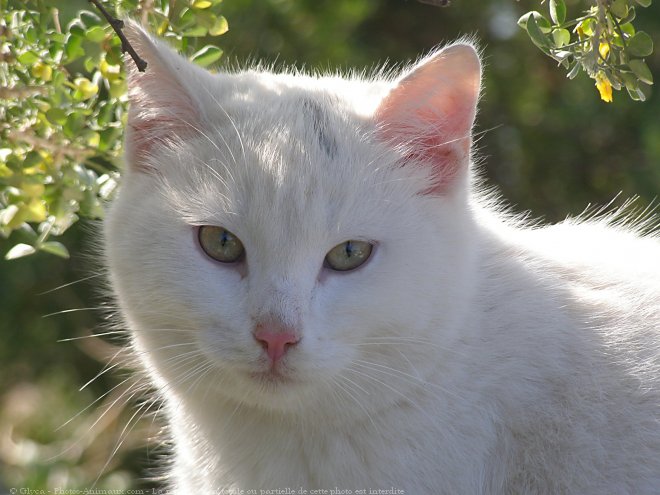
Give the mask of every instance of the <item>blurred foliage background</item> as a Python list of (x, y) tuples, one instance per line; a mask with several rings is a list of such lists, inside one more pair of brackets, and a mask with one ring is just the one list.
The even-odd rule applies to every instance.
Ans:
[[(413, 59), (436, 45), (469, 33), (481, 40), (485, 56), (485, 81), (478, 119), (480, 166), (488, 185), (497, 185), (514, 208), (553, 221), (581, 212), (587, 204), (606, 204), (621, 191), (621, 198), (640, 195), (640, 207), (649, 204), (660, 191), (660, 97), (656, 87), (645, 103), (633, 102), (623, 93), (615, 93), (613, 104), (602, 103), (592, 80), (582, 75), (570, 81), (553, 60), (544, 56), (515, 23), (524, 12), (543, 9), (537, 1), (489, 0), (474, 2), (455, 0), (445, 9), (412, 0), (223, 0), (221, 12), (229, 21), (229, 31), (217, 40), (225, 53), (217, 66), (255, 60), (322, 70), (371, 69), (386, 60), (395, 65)], [(61, 238), (72, 256), (67, 260), (43, 253), (0, 264), (0, 495), (12, 487), (51, 488), (59, 487), (88, 488), (99, 478), (98, 487), (121, 489), (157, 486), (157, 481), (145, 480), (145, 466), (158, 455), (158, 446), (150, 440), (157, 433), (157, 423), (150, 418), (137, 422), (131, 420), (135, 407), (125, 407), (119, 398), (127, 387), (121, 372), (113, 370), (77, 391), (103, 369), (119, 343), (105, 337), (67, 340), (103, 331), (108, 300), (104, 298), (97, 223), (81, 220)], [(638, 12), (636, 27), (649, 33), (658, 47), (660, 40), (660, 1)], [(61, 2), (71, 14), (92, 7), (84, 0)], [(657, 81), (660, 74), (660, 52), (645, 59)], [(577, 17), (586, 5), (582, 2), (567, 0), (568, 15)], [(18, 240), (0, 240), (0, 254), (4, 255)], [(111, 455), (122, 438), (117, 454)], [(74, 420), (58, 428), (79, 413)]]

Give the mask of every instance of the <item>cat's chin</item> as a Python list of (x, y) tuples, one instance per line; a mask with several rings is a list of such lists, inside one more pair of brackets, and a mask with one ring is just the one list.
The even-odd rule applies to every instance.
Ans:
[(297, 410), (306, 403), (311, 403), (315, 402), (313, 389), (308, 382), (295, 374), (277, 370), (270, 370), (266, 371), (258, 371), (242, 372), (234, 391), (239, 393), (234, 395), (233, 399), (237, 400), (246, 405), (273, 411), (290, 412)]
[(299, 380), (291, 374), (275, 368), (270, 370), (249, 372), (248, 375), (249, 379), (255, 382), (256, 384), (267, 387), (274, 387), (292, 385), (299, 383)]

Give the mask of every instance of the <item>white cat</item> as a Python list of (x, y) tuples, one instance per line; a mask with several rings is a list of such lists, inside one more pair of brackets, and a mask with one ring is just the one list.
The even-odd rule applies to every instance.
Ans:
[(128, 63), (130, 104), (125, 172), (121, 192), (109, 212), (104, 234), (111, 279), (142, 370), (162, 397), (173, 447), (170, 481), (174, 493), (315, 493), (496, 494), (505, 493), (660, 494), (660, 244), (658, 237), (603, 217), (530, 227), (498, 211), (496, 203), (481, 193), (470, 173), (471, 133), (480, 87), (481, 63), (473, 47), (463, 41), (432, 53), (397, 77), (320, 76), (259, 70), (214, 74), (199, 69), (131, 23), (127, 35), (149, 66), (143, 74)]

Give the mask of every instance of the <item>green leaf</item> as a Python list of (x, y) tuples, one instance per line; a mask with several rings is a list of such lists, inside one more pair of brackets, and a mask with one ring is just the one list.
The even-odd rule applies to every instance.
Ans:
[(546, 51), (549, 46), (549, 42), (539, 27), (536, 21), (536, 19), (533, 15), (529, 17), (526, 26), (527, 31), (532, 41), (540, 48), (545, 51)]
[(638, 31), (633, 37), (628, 40), (628, 50), (633, 56), (640, 57), (645, 57), (651, 55), (653, 51), (653, 42), (650, 36), (646, 33), (642, 31)]
[(205, 27), (201, 26), (197, 26), (183, 32), (183, 36), (188, 37), (201, 37), (206, 36), (208, 31)]
[(564, 23), (566, 16), (566, 6), (564, 0), (551, 0), (549, 5), (550, 9), (550, 15), (554, 23), (559, 25)]
[(37, 30), (32, 26), (26, 30), (25, 34), (25, 38), (28, 43), (33, 45), (37, 43), (38, 37)]
[(636, 33), (635, 29), (633, 25), (629, 23), (628, 23), (620, 25), (621, 31), (625, 34), (626, 34), (630, 37), (631, 37)]
[(620, 19), (625, 19), (628, 14), (628, 0), (614, 0), (610, 6), (610, 10), (614, 15)]
[(646, 97), (643, 91), (639, 88), (629, 89), (631, 88), (626, 88), (629, 95), (633, 101), (642, 101), (642, 102), (646, 100)]
[(39, 55), (33, 51), (26, 51), (18, 56), (17, 59), (19, 62), (25, 65), (31, 65), (38, 61), (39, 59)]
[(6, 225), (10, 224), (16, 215), (19, 211), (19, 207), (15, 204), (11, 204), (4, 209), (0, 211), (0, 225)]
[(576, 77), (579, 72), (581, 68), (581, 64), (579, 62), (575, 62), (573, 66), (567, 75), (567, 78), (572, 79)]
[(127, 88), (125, 80), (114, 80), (109, 82), (109, 93), (111, 97), (115, 98), (119, 98), (126, 93)]
[(632, 71), (641, 81), (651, 85), (653, 84), (653, 77), (651, 72), (646, 64), (643, 60), (636, 59), (629, 62), (629, 66)]
[(227, 32), (229, 28), (227, 19), (223, 16), (219, 16), (211, 28), (209, 28), (209, 34), (212, 36), (219, 36)]
[(70, 23), (68, 27), (68, 31), (73, 35), (80, 37), (84, 36), (85, 32), (85, 28), (81, 21), (79, 19), (75, 19)]
[(563, 67), (568, 68), (570, 65), (568, 61), (569, 57), (573, 56), (572, 52), (564, 50), (556, 50), (551, 53), (552, 58), (558, 61)]
[(105, 151), (113, 147), (122, 134), (122, 128), (118, 127), (109, 127), (99, 132), (100, 136), (99, 151)]
[(38, 249), (60, 257), (69, 259), (70, 255), (66, 247), (62, 243), (55, 241), (49, 241), (41, 244)]
[(638, 78), (633, 74), (626, 72), (622, 72), (620, 75), (623, 80), (625, 86), (628, 90), (633, 91), (637, 90), (639, 86)]
[(183, 8), (179, 14), (179, 18), (181, 25), (187, 27), (188, 24), (194, 22), (195, 20), (195, 14), (193, 10), (188, 8)]
[[(0, 164), (0, 179), (10, 177), (13, 175), (13, 171), (3, 163), (1, 161)], [(0, 209), (0, 216), (2, 212)], [(1, 221), (0, 224), (2, 223)]]
[(93, 72), (93, 70), (97, 67), (98, 63), (96, 60), (91, 57), (86, 57), (83, 64), (87, 72)]
[(520, 17), (518, 21), (517, 20), (518, 25), (529, 32), (528, 27), (527, 27), (530, 20), (534, 20), (537, 27), (542, 33), (549, 33), (551, 30), (551, 25), (547, 18), (546, 18), (540, 13), (536, 11), (531, 11)]
[(570, 32), (566, 29), (557, 29), (552, 32), (553, 39), (556, 47), (561, 47), (570, 43)]
[(66, 122), (67, 116), (67, 112), (62, 108), (53, 107), (46, 112), (46, 117), (48, 121), (54, 124), (58, 125), (62, 125)]
[(68, 38), (65, 44), (64, 52), (67, 58), (67, 63), (72, 61), (86, 54), (82, 46), (83, 38), (72, 33), (71, 33)]
[(36, 249), (32, 246), (23, 243), (19, 243), (10, 249), (8, 253), (4, 256), (6, 260), (10, 260), (22, 257), (36, 253)]
[(588, 18), (578, 24), (578, 26), (586, 36), (592, 36), (594, 33), (594, 27), (597, 23), (596, 22), (593, 18)]
[(30, 168), (39, 165), (43, 160), (42, 156), (36, 150), (32, 150), (27, 153), (23, 161), (23, 168)]
[(653, 0), (635, 0), (637, 4), (638, 4), (643, 7), (648, 7), (651, 5), (652, 1)]
[(205, 67), (217, 61), (222, 55), (223, 51), (219, 48), (215, 46), (207, 45), (197, 52), (191, 57), (191, 60), (200, 66)]
[(104, 40), (106, 36), (105, 30), (100, 26), (94, 26), (90, 28), (85, 32), (85, 36), (90, 42), (98, 43)]
[(89, 27), (101, 24), (101, 19), (99, 15), (92, 11), (86, 10), (82, 10), (79, 15), (80, 20), (85, 27)]
[(85, 126), (85, 117), (79, 112), (72, 112), (67, 118), (66, 122), (63, 127), (63, 129), (65, 136), (71, 139), (76, 139), (80, 132)]
[(647, 99), (651, 96), (651, 88), (648, 84), (642, 83), (640, 83), (639, 88), (639, 92), (641, 92), (644, 96), (645, 97), (641, 100), (644, 101)]
[(636, 17), (636, 12), (634, 7), (629, 7), (627, 16), (623, 19), (620, 20), (620, 25), (621, 25), (632, 22)]
[(82, 137), (85, 141), (87, 146), (91, 148), (98, 148), (100, 141), (100, 134), (95, 131), (87, 129), (82, 133)]

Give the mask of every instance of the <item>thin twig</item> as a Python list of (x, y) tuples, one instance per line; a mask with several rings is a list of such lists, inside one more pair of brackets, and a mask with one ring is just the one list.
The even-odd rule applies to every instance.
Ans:
[(45, 95), (49, 90), (44, 86), (15, 86), (13, 87), (0, 87), (0, 99), (15, 99), (28, 98), (32, 96), (39, 95)]
[(439, 7), (448, 7), (450, 4), (450, 0), (418, 0), (419, 3), (422, 3), (431, 5)]
[(65, 143), (56, 143), (51, 140), (34, 135), (33, 133), (14, 129), (9, 129), (6, 136), (9, 140), (15, 142), (17, 141), (26, 143), (35, 148), (47, 150), (55, 154), (63, 154), (75, 160), (82, 160), (94, 154), (94, 150), (90, 149), (73, 147)]
[(59, 34), (63, 33), (62, 32), (59, 17), (59, 10), (53, 6), (52, 11), (52, 16), (56, 31)]
[(141, 0), (138, 12), (140, 16), (142, 24), (147, 24), (148, 17), (153, 9), (154, 5), (154, 0)]
[(122, 20), (115, 18), (104, 8), (98, 0), (87, 0), (96, 6), (117, 34), (122, 42), (122, 52), (128, 52), (135, 63), (140, 72), (144, 72), (148, 63), (139, 56), (123, 33), (122, 30), (124, 23)]

